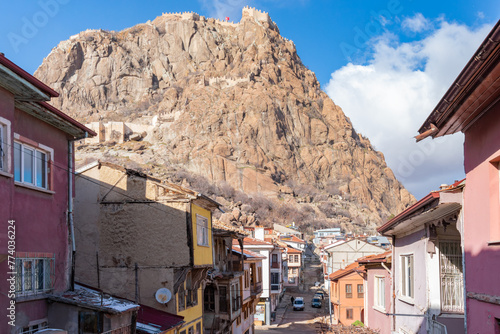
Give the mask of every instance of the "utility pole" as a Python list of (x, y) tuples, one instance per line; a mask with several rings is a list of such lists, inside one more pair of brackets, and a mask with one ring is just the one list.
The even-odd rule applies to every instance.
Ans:
[(332, 319), (332, 315), (331, 292), (331, 284), (329, 279), (328, 281), (328, 285), (329, 301), (329, 306), (330, 322), (330, 327), (333, 324)]

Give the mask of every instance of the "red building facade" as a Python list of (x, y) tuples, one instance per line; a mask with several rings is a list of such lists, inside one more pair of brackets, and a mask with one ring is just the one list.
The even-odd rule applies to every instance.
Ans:
[(57, 97), (57, 93), (0, 54), (0, 250), (0, 306), (2, 317), (0, 324), (0, 333), (23, 333), (50, 326), (47, 319), (47, 293), (66, 291), (70, 286), (72, 247), (69, 223), (70, 207), (69, 185), (72, 178), (73, 157), (70, 151), (75, 140), (95, 133), (48, 104), (51, 97)]

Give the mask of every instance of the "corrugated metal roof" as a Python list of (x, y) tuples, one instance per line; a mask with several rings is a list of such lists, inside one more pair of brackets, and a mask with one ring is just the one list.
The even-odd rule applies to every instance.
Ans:
[[(141, 307), (138, 312), (137, 316), (137, 320), (138, 324), (137, 329), (139, 329), (143, 332), (152, 334), (161, 333), (165, 331), (181, 325), (184, 323), (184, 317), (173, 314), (166, 312), (144, 305), (140, 305)], [(158, 331), (154, 332), (155, 327)], [(144, 326), (140, 326), (139, 323), (143, 325)]]

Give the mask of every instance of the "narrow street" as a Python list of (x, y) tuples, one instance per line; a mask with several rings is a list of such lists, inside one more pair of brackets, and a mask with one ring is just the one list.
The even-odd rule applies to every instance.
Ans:
[[(281, 319), (277, 318), (277, 323), (273, 325), (256, 328), (256, 333), (292, 333), (318, 333), (317, 329), (320, 328), (319, 323), (323, 322), (328, 314), (328, 303), (326, 294), (321, 308), (312, 308), (311, 303), (312, 299), (316, 291), (321, 288), (315, 287), (315, 282), (322, 282), (322, 277), (320, 263), (316, 255), (308, 248), (306, 250), (306, 258), (304, 272), (304, 283), (302, 288), (287, 288), (286, 292), (279, 306), (277, 312), (282, 314)], [(291, 296), (295, 297), (304, 297), (305, 307), (304, 311), (294, 311), (291, 302)]]

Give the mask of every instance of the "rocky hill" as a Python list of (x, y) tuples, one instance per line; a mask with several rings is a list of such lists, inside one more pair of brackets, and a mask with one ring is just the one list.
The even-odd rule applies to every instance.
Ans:
[[(274, 206), (284, 202), (300, 211), (300, 203), (308, 203), (316, 218), (338, 224), (341, 217), (346, 225), (358, 216), (366, 228), (371, 229), (383, 219), (402, 210), (415, 200), (397, 180), (385, 163), (383, 154), (374, 149), (368, 139), (357, 133), (341, 109), (322, 91), (314, 74), (301, 62), (293, 42), (281, 36), (277, 26), (266, 13), (244, 7), (240, 23), (231, 23), (203, 17), (193, 13), (164, 14), (151, 21), (119, 32), (99, 30), (86, 31), (61, 42), (46, 58), (34, 75), (61, 93), (53, 104), (72, 116), (99, 131), (101, 138), (80, 145), (78, 158), (80, 164), (93, 158), (122, 160), (150, 172), (176, 178), (183, 172), (184, 183), (204, 177), (211, 184), (233, 189), (232, 194), (238, 193), (255, 198), (257, 193), (276, 200)], [(330, 206), (329, 215), (320, 207)], [(227, 205), (234, 208), (235, 202), (230, 200)], [(339, 218), (340, 209), (348, 212)]]

